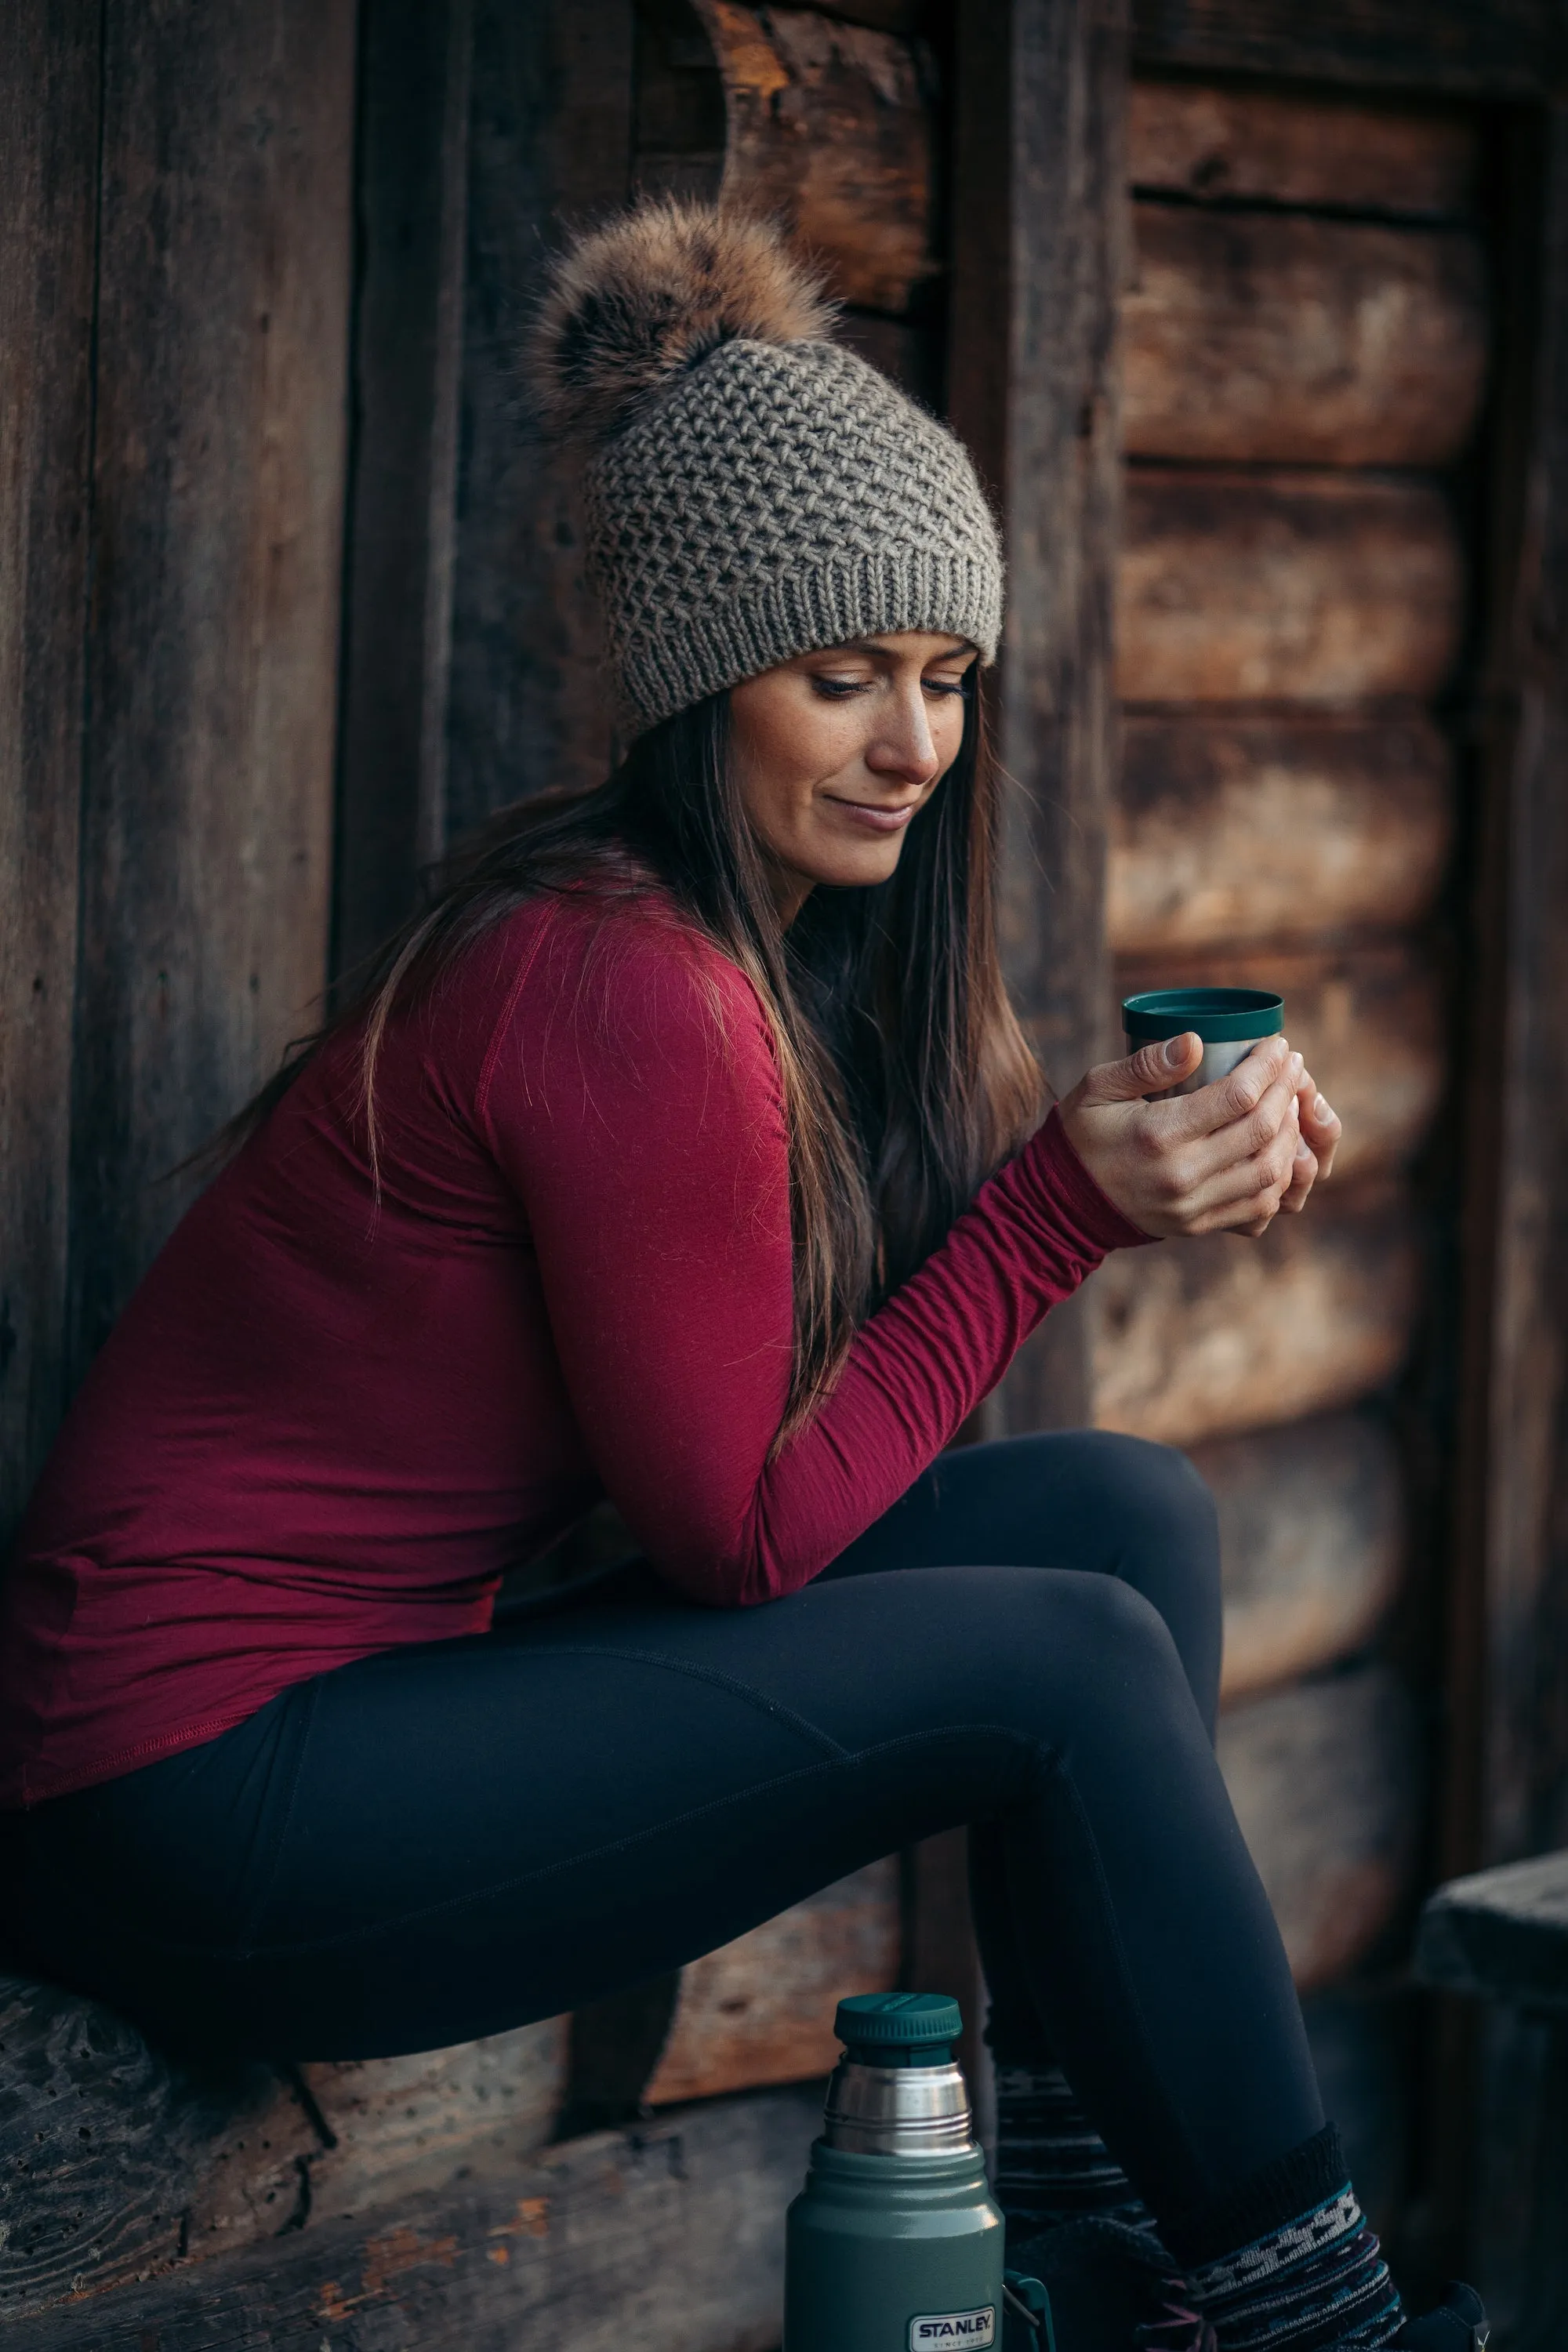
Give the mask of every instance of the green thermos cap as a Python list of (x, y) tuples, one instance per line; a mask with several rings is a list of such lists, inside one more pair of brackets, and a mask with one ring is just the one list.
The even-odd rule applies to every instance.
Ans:
[(948, 2048), (962, 2032), (962, 2016), (958, 2002), (950, 1997), (926, 1993), (892, 1992), (848, 1997), (838, 2003), (834, 2028), (836, 2038), (856, 2053), (884, 2053), (894, 2059), (905, 2053)]

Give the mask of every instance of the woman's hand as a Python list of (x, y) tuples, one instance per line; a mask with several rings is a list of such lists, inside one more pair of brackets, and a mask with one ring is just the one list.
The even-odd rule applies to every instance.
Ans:
[(1181, 1083), (1202, 1060), (1202, 1041), (1190, 1033), (1090, 1070), (1059, 1106), (1068, 1139), (1102, 1191), (1131, 1221), (1155, 1238), (1228, 1231), (1255, 1236), (1264, 1232), (1280, 1209), (1299, 1213), (1317, 1179), (1331, 1170), (1342, 1127), (1297, 1055), (1281, 1036), (1261, 1042), (1228, 1076), (1187, 1096), (1152, 1101), (1143, 1098)]

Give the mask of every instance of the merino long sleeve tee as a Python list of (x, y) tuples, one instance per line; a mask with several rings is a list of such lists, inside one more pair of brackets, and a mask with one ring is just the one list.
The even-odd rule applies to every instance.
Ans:
[(324, 1047), (179, 1225), (114, 1328), (67, 1419), (27, 1514), (0, 1601), (0, 1805), (17, 1807), (105, 1779), (217, 1734), (292, 1684), (381, 1649), (484, 1631), (501, 1573), (541, 1551), (607, 1494), (663, 1580), (700, 1604), (763, 1603), (802, 1587), (904, 1492), (999, 1378), (1025, 1337), (1114, 1247), (1142, 1241), (1084, 1171), (1055, 1115), (980, 1192), (926, 1263), (861, 1328), (838, 1382), (812, 1420), (775, 1453), (792, 1365), (792, 1250), (785, 1113), (773, 1041), (751, 984), (656, 898), (605, 902), (580, 893), (530, 902), (467, 951), (429, 996), (389, 1024), (375, 1078), (376, 1166), (373, 1169), (353, 1031)]

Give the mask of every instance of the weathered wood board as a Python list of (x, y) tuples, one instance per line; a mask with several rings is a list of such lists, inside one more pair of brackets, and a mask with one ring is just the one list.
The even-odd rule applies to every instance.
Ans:
[(1397, 1594), (1406, 1563), (1407, 1512), (1402, 1468), (1394, 1441), (1383, 1419), (1363, 1412), (1310, 1418), (1279, 1428), (1197, 1444), (1192, 1457), (1215, 1496), (1219, 1518), (1224, 1589), (1223, 1698), (1231, 1702), (1319, 1670), (1358, 1650), (1371, 1638)]
[(89, 638), (78, 1015), (72, 1078), (71, 1370), (79, 1376), (183, 1203), (182, 1189), (158, 1181), (239, 1105), (310, 1016), (326, 972), (346, 422), (355, 11), (342, 0), (218, 0), (204, 10), (106, 14), (92, 526), (96, 558)]
[(1465, 602), (1465, 564), (1452, 515), (1441, 490), (1423, 481), (1322, 473), (1188, 471), (1138, 465), (1129, 469), (1118, 601), (1117, 685), (1123, 698), (1138, 704), (1277, 699), (1340, 704), (1381, 697), (1430, 698), (1446, 682), (1458, 651)]
[(14, 0), (0, 33), (0, 1554), (4, 1553), (60, 1412), (67, 1279), (69, 1067), (75, 982), (91, 400), (90, 370), (101, 26), (97, 8), (51, 0)]
[[(1110, 1045), (1103, 922), (1107, 826), (1116, 770), (1118, 719), (1112, 669), (1115, 568), (1121, 530), (1120, 301), (1125, 247), (1125, 24), (1120, 8), (1099, 0), (1011, 0), (1011, 5), (957, 11), (948, 365), (950, 415), (999, 500), (1008, 553), (1008, 604), (995, 732), (1003, 766), (1016, 782), (1004, 840), (1000, 939), (1005, 971), (1048, 1075), (1067, 1087)], [(1089, 1413), (1089, 1316), (1076, 1301), (1051, 1317), (1020, 1355), (991, 1410), (1003, 1429), (1073, 1425)]]
[(446, 779), (447, 830), (455, 837), (528, 793), (550, 786), (591, 786), (609, 772), (613, 716), (603, 671), (601, 626), (584, 572), (580, 453), (546, 443), (521, 392), (518, 352), (547, 261), (571, 222), (597, 216), (627, 201), (633, 161), (632, 0), (563, 0), (521, 8), (505, 0), (475, 0), (463, 351)]
[(1472, 232), (1331, 220), (1269, 211), (1220, 213), (1146, 202), (1133, 206), (1133, 269), (1125, 296), (1124, 444), (1129, 456), (1215, 462), (1429, 467), (1451, 463), (1472, 436), (1487, 379), (1489, 327), (1483, 244)]
[(1222, 1715), (1218, 1741), (1220, 1761), (1240, 1823), (1275, 1912), (1299, 1988), (1309, 1990), (1331, 1982), (1364, 1955), (1391, 1925), (1409, 1890), (1418, 1849), (1422, 1808), (1421, 1743), (1411, 1698), (1391, 1669), (1371, 1665), (1243, 1702)]
[(1133, 62), (1150, 68), (1321, 82), (1367, 90), (1443, 93), (1538, 101), (1562, 87), (1568, 71), (1568, 37), (1553, 0), (1423, 0), (1418, 9), (1403, 0), (1323, 0), (1309, 10), (1297, 0), (1132, 0)]
[(669, 2037), (643, 2096), (655, 2106), (748, 2088), (815, 2078), (829, 2072), (838, 2057), (832, 2029), (837, 2000), (849, 1994), (892, 1990), (900, 1981), (901, 1952), (900, 1873), (894, 1857), (854, 1874), (683, 1970)]
[(568, 2021), (560, 2017), (471, 2042), (405, 2058), (302, 2065), (299, 2076), (314, 2114), (284, 2084), (271, 2109), (224, 2140), (207, 2165), (191, 2202), (185, 2244), (191, 2258), (205, 2259), (279, 2231), (283, 2226), (361, 2216), (396, 2196), (507, 2171), (551, 2139), (564, 2085)]
[(1344, 1124), (1332, 1181), (1335, 1185), (1407, 1164), (1426, 1142), (1443, 1100), (1448, 1078), (1443, 982), (1431, 955), (1421, 947), (1389, 941), (1312, 953), (1300, 948), (1256, 948), (1237, 954), (1213, 950), (1202, 957), (1125, 959), (1117, 965), (1117, 1006), (1126, 993), (1160, 987), (1200, 984), (1271, 988), (1284, 994), (1287, 1034)]
[(1251, 940), (1321, 945), (1337, 933), (1405, 929), (1429, 913), (1441, 886), (1455, 835), (1454, 757), (1449, 740), (1425, 714), (1414, 711), (1389, 719), (1131, 714), (1124, 723), (1122, 772), (1111, 821), (1106, 929), (1111, 950), (1122, 955), (1221, 950)]
[(800, 2186), (822, 2111), (817, 2092), (784, 2090), (710, 2105), (650, 2126), (577, 2141), (500, 2175), (405, 2196), (355, 2220), (316, 2222), (250, 2251), (80, 2300), (11, 2325), (7, 2352), (343, 2352), (346, 2347), (420, 2347), (420, 2352), (517, 2352), (520, 2346), (553, 2341), (579, 2352), (765, 2352), (779, 2341), (784, 2209)]
[(1399, 1195), (1382, 1204), (1331, 1214), (1314, 1202), (1302, 1216), (1279, 1217), (1259, 1242), (1218, 1235), (1118, 1253), (1089, 1280), (1095, 1312), (1095, 1421), (1100, 1425), (1176, 1444), (1280, 1423), (1354, 1402), (1394, 1377), (1408, 1351), (1418, 1300), (1419, 1250), (1410, 1208)]
[(340, 971), (358, 967), (416, 906), (418, 875), (444, 848), (447, 730), (473, 16), (472, 0), (377, 0), (362, 16), (356, 213), (359, 225), (353, 384), (355, 428), (349, 493), (334, 898), (334, 961)]
[(1352, 98), (1136, 76), (1129, 99), (1129, 178), (1134, 188), (1211, 203), (1254, 201), (1433, 219), (1452, 219), (1468, 213), (1476, 198), (1480, 144), (1475, 117), (1455, 109), (1370, 103)]
[(802, 8), (752, 10), (733, 0), (694, 0), (715, 49), (723, 83), (729, 124), (722, 189), (725, 201), (783, 219), (800, 246), (825, 266), (834, 290), (843, 300), (878, 311), (900, 314), (941, 266), (933, 248), (936, 126), (930, 64), (922, 44)]
[(1449, 1881), (1428, 1900), (1422, 1914), (1415, 1955), (1415, 1970), (1426, 1983), (1538, 2011), (1568, 2012), (1568, 1852), (1556, 1852)]
[(94, 2294), (177, 2262), (210, 2259), (314, 2221), (354, 2215), (400, 2194), (512, 2168), (551, 2137), (565, 2076), (565, 2020), (556, 2020), (417, 2057), (302, 2068), (296, 2085), (262, 2064), (199, 2068), (167, 2059), (111, 2011), (55, 1988), (8, 1977), (0, 1980), (0, 2322), (53, 2304), (73, 2293)]

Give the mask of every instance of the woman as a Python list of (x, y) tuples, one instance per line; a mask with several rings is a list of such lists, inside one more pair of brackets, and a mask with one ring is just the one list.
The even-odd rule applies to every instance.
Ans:
[[(445, 2044), (556, 2012), (689, 1960), (864, 1862), (951, 1824), (971, 1822), (999, 2082), (1001, 2189), (1022, 2234), (1088, 2217), (1135, 2252), (1162, 2235), (1221, 2347), (1449, 2342), (1410, 2332), (1321, 2112), (1285, 1958), (1212, 1757), (1219, 1646), (1213, 1508), (1181, 1457), (1103, 1433), (1031, 1438), (939, 1457), (1031, 1329), (1110, 1251), (1168, 1235), (1261, 1231), (1331, 1163), (1339, 1125), (1284, 1040), (1194, 1097), (1153, 1101), (1196, 1066), (1193, 1037), (1091, 1071), (1049, 1116), (999, 978), (991, 917), (996, 802), (973, 688), (1000, 628), (1001, 565), (993, 521), (960, 446), (829, 334), (820, 295), (764, 229), (665, 205), (589, 237), (563, 265), (539, 332), (538, 373), (555, 422), (593, 437), (589, 533), (633, 749), (603, 789), (514, 811), (391, 950), (360, 997), (252, 1108), (233, 1160), (184, 1221), (93, 1369), (37, 1490), (5, 1597), (3, 1755), (21, 1924), (36, 1964), (172, 2031), (261, 2051), (344, 2059)], [(609, 1493), (645, 1549), (646, 1561), (491, 1631), (496, 1581)]]

